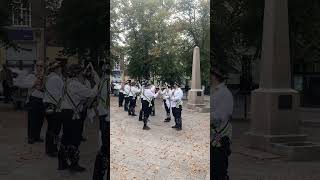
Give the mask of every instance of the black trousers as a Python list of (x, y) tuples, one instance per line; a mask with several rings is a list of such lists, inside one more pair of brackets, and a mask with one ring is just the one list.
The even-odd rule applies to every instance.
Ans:
[(58, 152), (58, 147), (59, 135), (62, 125), (62, 113), (60, 112), (56, 112), (50, 115), (46, 115), (47, 122), (48, 124), (46, 134), (45, 146), (46, 148), (46, 153), (54, 153)]
[(119, 92), (119, 107), (122, 107), (123, 106), (124, 96), (123, 92)]
[(129, 95), (128, 97), (124, 97), (125, 102), (124, 103), (124, 110), (127, 111), (128, 111), (129, 105)]
[(213, 176), (213, 180), (229, 180), (228, 173), (228, 158), (231, 153), (230, 148), (230, 141), (228, 137), (223, 137), (220, 142), (221, 142), (221, 147), (216, 147), (210, 146), (210, 155), (211, 159), (210, 163), (210, 168)]
[(165, 109), (168, 116), (169, 114), (170, 116), (170, 109), (167, 105), (166, 100), (163, 100)]
[(81, 138), (83, 137), (84, 123), (87, 116), (87, 107), (84, 107), (82, 112), (81, 113), (80, 118), (81, 116), (80, 120), (81, 126), (80, 132)]
[(143, 100), (142, 103), (143, 114), (144, 118), (143, 119), (145, 127), (147, 124), (147, 122), (152, 110), (152, 107), (149, 107), (149, 102), (147, 100)]
[(104, 116), (99, 116), (100, 122), (100, 129), (101, 135), (102, 145), (96, 156), (93, 175), (93, 180), (104, 180), (103, 178), (105, 175), (106, 173), (106, 178), (104, 179), (110, 179), (109, 175), (110, 175), (109, 171), (110, 161), (110, 145), (109, 147), (110, 141), (109, 135), (110, 133), (110, 123), (109, 121), (105, 121), (106, 115)]
[(129, 109), (128, 113), (129, 115), (133, 115), (135, 113), (136, 99), (136, 98), (131, 97), (133, 96), (129, 96)]
[(73, 115), (73, 110), (69, 110), (69, 109), (67, 110), (62, 110), (62, 121), (63, 131), (61, 143), (62, 144), (66, 146), (72, 146), (79, 147), (81, 140), (81, 130), (82, 124), (80, 119), (72, 119)]
[(3, 90), (3, 94), (5, 99), (4, 98), (4, 102), (8, 102), (11, 98), (11, 89), (7, 80), (3, 80), (2, 83)]
[(154, 99), (150, 102), (152, 103), (151, 112), (154, 117), (155, 113), (155, 100)]
[(139, 120), (143, 120), (144, 115), (143, 114), (143, 100), (141, 97), (141, 108), (139, 114)]
[(43, 125), (45, 113), (44, 105), (42, 101), (44, 99), (31, 96), (29, 99), (28, 119), (28, 139), (33, 140), (39, 140), (40, 138), (41, 130)]
[(174, 117), (175, 121), (177, 127), (181, 128), (182, 126), (182, 119), (181, 117), (182, 107), (181, 105), (178, 107), (172, 107), (172, 113)]
[(73, 119), (73, 110), (65, 109), (63, 110), (62, 111), (62, 115), (63, 133), (60, 147), (58, 155), (59, 161), (60, 162), (67, 162), (68, 159), (71, 163), (70, 167), (71, 166), (77, 166), (80, 158), (80, 153), (79, 148), (81, 141), (81, 120), (79, 119)]

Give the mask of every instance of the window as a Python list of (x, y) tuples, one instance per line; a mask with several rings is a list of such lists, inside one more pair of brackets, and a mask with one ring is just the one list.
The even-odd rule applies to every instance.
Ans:
[(12, 25), (14, 26), (18, 26), (31, 27), (31, 2), (30, 4), (28, 0), (14, 0), (12, 6)]

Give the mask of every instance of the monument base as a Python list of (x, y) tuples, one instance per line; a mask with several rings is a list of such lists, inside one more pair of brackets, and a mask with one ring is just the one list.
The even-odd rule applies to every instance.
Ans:
[(252, 91), (251, 100), (251, 127), (250, 131), (254, 133), (261, 134), (276, 135), (299, 134), (299, 109), (300, 103), (299, 96), (298, 92), (292, 89), (259, 89)]
[(290, 160), (309, 160), (319, 158), (320, 160), (320, 145), (312, 143), (306, 141), (307, 136), (299, 133), (299, 104), (300, 106), (298, 92), (292, 89), (258, 89), (252, 92), (252, 114), (250, 131), (245, 135), (250, 148), (261, 150), (284, 156)]
[(318, 144), (306, 141), (308, 135), (300, 134), (276, 135), (270, 135), (256, 134), (251, 132), (245, 133), (249, 148), (250, 148), (268, 152), (282, 156), (288, 160), (297, 161), (301, 161), (320, 160), (320, 144)]
[(188, 91), (188, 97), (187, 108), (192, 109), (196, 109), (198, 107), (203, 107), (205, 106), (204, 99), (203, 90), (199, 89), (192, 89)]

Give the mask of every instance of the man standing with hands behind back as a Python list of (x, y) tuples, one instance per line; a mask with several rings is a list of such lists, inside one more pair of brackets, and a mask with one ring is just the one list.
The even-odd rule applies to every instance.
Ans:
[(218, 68), (214, 67), (211, 71), (211, 76), (213, 85), (212, 94), (212, 101), (211, 121), (211, 142), (210, 148), (211, 164), (211, 169), (213, 176), (213, 180), (229, 180), (228, 173), (228, 157), (230, 156), (231, 152), (230, 148), (232, 132), (232, 126), (230, 122), (233, 111), (233, 97), (229, 89), (225, 86), (226, 73), (224, 73)]

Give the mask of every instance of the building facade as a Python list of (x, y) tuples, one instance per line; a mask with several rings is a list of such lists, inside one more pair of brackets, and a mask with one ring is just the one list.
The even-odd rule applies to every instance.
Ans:
[(10, 25), (6, 27), (8, 34), (9, 39), (13, 41), (17, 45), (18, 49), (11, 48), (5, 49), (4, 48), (0, 49), (0, 58), (1, 64), (7, 64), (9, 67), (22, 69), (27, 68), (32, 68), (34, 64), (37, 60), (44, 61), (46, 52), (45, 43), (44, 26), (45, 28), (45, 6), (43, 0), (12, 0), (13, 4), (12, 7), (9, 21)]

